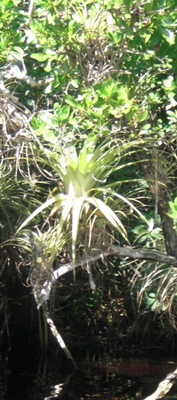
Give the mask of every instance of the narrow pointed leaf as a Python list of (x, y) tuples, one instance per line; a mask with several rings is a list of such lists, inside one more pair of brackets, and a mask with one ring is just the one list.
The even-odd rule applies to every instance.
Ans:
[(35, 217), (41, 212), (51, 205), (55, 203), (55, 202), (60, 199), (59, 198), (60, 195), (56, 195), (49, 199), (34, 211), (22, 224), (18, 229), (16, 233), (16, 234), (22, 229)]
[(87, 173), (88, 166), (87, 161), (87, 144), (85, 143), (83, 148), (80, 152), (78, 159), (78, 164), (77, 168), (79, 172), (83, 174)]
[(59, 224), (62, 228), (63, 224), (69, 216), (70, 213), (73, 206), (74, 200), (74, 198), (69, 197), (68, 196), (64, 207), (62, 211), (60, 219), (60, 224)]
[(142, 213), (126, 198), (118, 193), (117, 193), (114, 191), (104, 188), (104, 190), (100, 189), (97, 189), (98, 192), (102, 192), (104, 191), (106, 193), (111, 194), (111, 196), (114, 196), (120, 199), (127, 204), (137, 213), (144, 222), (149, 226), (149, 222), (148, 221)]
[(115, 229), (117, 229), (126, 240), (126, 231), (123, 225), (120, 220), (110, 207), (106, 205), (103, 201), (94, 197), (87, 197), (87, 201), (95, 206), (104, 216), (111, 224)]
[(80, 198), (76, 199), (73, 205), (72, 210), (72, 258), (74, 263), (75, 261), (75, 255), (76, 243), (78, 231), (79, 221), (81, 216), (81, 212), (85, 199), (85, 197), (78, 197)]

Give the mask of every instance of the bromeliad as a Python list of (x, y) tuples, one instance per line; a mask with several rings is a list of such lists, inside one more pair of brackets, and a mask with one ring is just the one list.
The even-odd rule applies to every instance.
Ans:
[(120, 153), (124, 152), (131, 153), (132, 144), (124, 144), (120, 141), (116, 140), (107, 140), (99, 145), (97, 145), (97, 136), (94, 134), (89, 134), (81, 150), (77, 151), (75, 146), (56, 149), (56, 152), (48, 151), (48, 161), (54, 172), (60, 180), (62, 189), (54, 189), (49, 196), (46, 202), (31, 214), (21, 226), (19, 230), (21, 229), (40, 212), (52, 205), (54, 205), (50, 215), (54, 215), (55, 212), (59, 213), (58, 228), (59, 237), (62, 231), (66, 231), (68, 225), (71, 232), (72, 244), (72, 262), (75, 263), (76, 259), (76, 243), (78, 235), (79, 225), (82, 219), (82, 226), (89, 226), (89, 222), (92, 218), (92, 233), (96, 224), (100, 219), (117, 230), (124, 239), (128, 241), (125, 227), (119, 218), (118, 213), (125, 217), (125, 215), (122, 210), (118, 210), (114, 211), (109, 204), (109, 198), (116, 200), (116, 198), (126, 203), (130, 206), (139, 214), (139, 212), (133, 204), (127, 199), (110, 188), (110, 186), (107, 181), (111, 173), (117, 171), (121, 168), (119, 164), (121, 158)]

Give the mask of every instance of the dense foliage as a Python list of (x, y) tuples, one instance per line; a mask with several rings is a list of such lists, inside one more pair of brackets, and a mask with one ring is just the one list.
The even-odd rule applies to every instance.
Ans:
[[(2, 0), (0, 15), (0, 55), (1, 149), (0, 180), (1, 186), (0, 201), (1, 223), (1, 277), (8, 270), (12, 274), (15, 267), (27, 263), (32, 243), (32, 263), (38, 272), (31, 276), (31, 286), (40, 285), (55, 265), (93, 256), (101, 251), (107, 251), (113, 243), (155, 251), (177, 257), (177, 237), (175, 220), (177, 220), (176, 194), (177, 84), (176, 72), (177, 64), (177, 40), (176, 31), (177, 4), (173, 1), (150, 0), (146, 2), (129, 0), (94, 1), (40, 0), (32, 1)], [(72, 290), (73, 276), (65, 278), (67, 296), (73, 296), (79, 290), (72, 304), (76, 322), (79, 313), (87, 314), (87, 320), (104, 317), (110, 323), (120, 329), (118, 314), (124, 316), (124, 330), (136, 320), (142, 330), (139, 315), (159, 312), (163, 322), (166, 315), (170, 316), (171, 323), (175, 326), (176, 305), (176, 267), (146, 260), (120, 260), (116, 257), (103, 260), (103, 264), (95, 266), (94, 271), (97, 290), (78, 303), (77, 297), (82, 294), (81, 286), (84, 273), (88, 272), (92, 289), (94, 288), (90, 266), (86, 266), (85, 272), (80, 271)], [(126, 307), (133, 313), (133, 318), (126, 317)], [(106, 277), (104, 285), (101, 276), (104, 271)], [(30, 245), (30, 234), (33, 230), (33, 239)], [(104, 301), (102, 296), (105, 289), (106, 296)]]

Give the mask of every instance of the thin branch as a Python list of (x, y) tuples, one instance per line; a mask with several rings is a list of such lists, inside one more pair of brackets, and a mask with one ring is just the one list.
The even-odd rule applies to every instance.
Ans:
[(31, 18), (34, 10), (34, 0), (30, 0), (29, 4), (28, 13), (28, 17)]

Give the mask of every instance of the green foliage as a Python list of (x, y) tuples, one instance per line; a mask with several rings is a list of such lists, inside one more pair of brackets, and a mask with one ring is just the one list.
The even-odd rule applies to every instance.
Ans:
[[(134, 209), (142, 218), (146, 223), (146, 220), (130, 201), (120, 194), (109, 188), (107, 184), (107, 178), (114, 172), (120, 170), (119, 163), (120, 157), (116, 147), (119, 146), (120, 151), (127, 151), (127, 157), (129, 154), (129, 145), (118, 140), (109, 142), (107, 140), (97, 147), (97, 137), (93, 134), (89, 134), (78, 154), (76, 147), (70, 146), (63, 148), (56, 148), (55, 152), (47, 150), (47, 154), (49, 161), (49, 165), (53, 171), (61, 181), (62, 187), (62, 191), (56, 194), (57, 188), (54, 189), (47, 201), (31, 214), (18, 230), (20, 230), (37, 215), (48, 207), (54, 204), (54, 207), (51, 212), (52, 215), (58, 211), (60, 212), (60, 216), (58, 226), (58, 232), (66, 231), (66, 225), (69, 224), (72, 235), (72, 257), (74, 264), (76, 259), (76, 243), (78, 234), (79, 224), (82, 218), (82, 225), (89, 226), (92, 218), (92, 228), (93, 234), (95, 224), (105, 229), (105, 224), (109, 224), (121, 234), (126, 241), (127, 239), (127, 233), (118, 215), (125, 215), (122, 210), (113, 211), (113, 208), (109, 206), (110, 201), (118, 199), (124, 202)], [(135, 141), (134, 145), (139, 145)]]
[(162, 243), (163, 240), (162, 229), (159, 225), (160, 221), (155, 221), (153, 217), (151, 217), (149, 212), (149, 215), (145, 217), (148, 222), (148, 226), (143, 220), (141, 224), (136, 224), (136, 227), (132, 229), (132, 231), (135, 235), (135, 242), (142, 244), (149, 248), (150, 247), (158, 247), (158, 243)]
[(1, 184), (0, 197), (1, 226), (1, 237), (5, 240), (10, 239), (15, 233), (15, 231), (24, 218), (28, 216), (31, 212), (33, 206), (41, 203), (37, 197), (37, 191), (36, 194), (36, 198), (34, 199), (33, 191), (25, 180), (19, 179), (17, 183), (14, 179), (14, 176), (9, 167), (6, 169), (2, 164), (0, 171), (0, 180)]
[[(1, 0), (0, 20), (1, 116), (2, 133), (0, 148), (2, 159), (0, 178), (1, 182), (2, 242), (12, 236), (19, 225), (24, 228), (27, 223), (38, 228), (47, 239), (46, 252), (52, 236), (52, 243), (58, 240), (58, 252), (67, 245), (60, 240), (61, 232), (71, 236), (73, 260), (77, 255), (77, 243), (81, 253), (101, 248), (101, 242), (105, 244), (118, 239), (131, 245), (162, 249), (166, 247), (163, 227), (164, 219), (160, 217), (158, 208), (165, 196), (165, 204), (169, 203), (170, 211), (168, 215), (176, 221), (177, 217), (177, 202), (175, 198), (176, 176), (177, 81), (176, 77), (177, 59), (176, 16), (176, 4), (171, 0), (164, 1), (150, 0), (146, 2), (129, 0), (89, 2), (74, 0), (70, 3), (66, 0), (35, 0), (33, 10), (28, 9), (28, 4), (18, 0)], [(155, 310), (161, 300), (155, 295), (158, 289), (154, 278), (148, 291), (147, 305)], [(29, 248), (26, 231), (22, 232), (18, 229), (18, 236), (14, 240), (19, 243), (20, 237), (25, 248)], [(142, 274), (152, 274), (155, 269), (150, 263), (142, 268)], [(136, 278), (135, 288), (139, 289), (140, 284)], [(48, 227), (51, 234), (48, 238), (46, 232)], [(163, 271), (159, 270), (159, 276), (163, 277)], [(171, 283), (175, 281), (168, 274)], [(66, 249), (70, 249), (70, 239)], [(58, 238), (55, 232), (58, 226)]]
[(157, 297), (156, 293), (150, 292), (147, 297), (147, 299), (145, 299), (145, 304), (147, 309), (151, 309), (151, 311), (158, 311), (156, 310), (161, 311), (159, 310), (164, 311), (167, 309), (167, 306), (162, 304), (157, 298)]
[(175, 198), (173, 203), (171, 200), (169, 203), (170, 209), (170, 213), (168, 215), (175, 220), (177, 220), (177, 198)]

